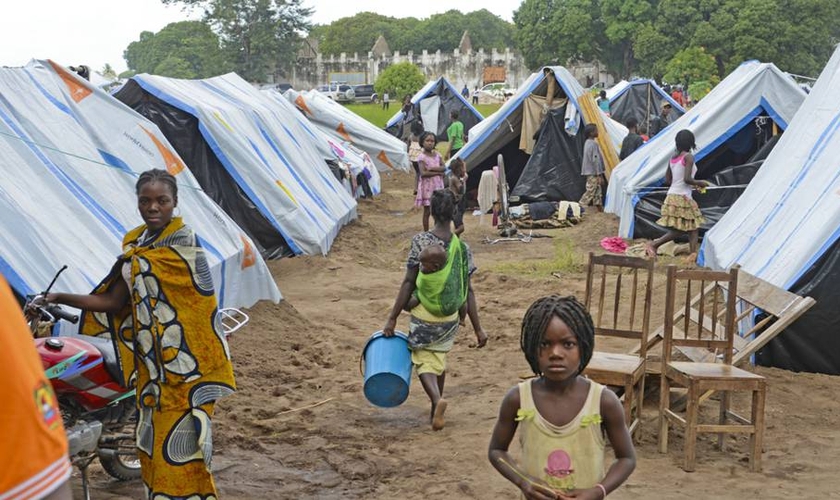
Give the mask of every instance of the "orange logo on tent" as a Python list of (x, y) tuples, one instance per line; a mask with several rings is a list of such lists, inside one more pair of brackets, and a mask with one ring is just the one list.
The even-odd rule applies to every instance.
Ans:
[(181, 159), (164, 144), (151, 132), (144, 127), (140, 126), (141, 129), (150, 137), (162, 156), (165, 163), (166, 170), (173, 176), (181, 172), (185, 167), (185, 166)]
[(254, 265), (256, 262), (256, 257), (254, 249), (250, 242), (244, 235), (240, 233), (240, 237), (244, 247), (243, 254), (243, 258), (241, 268), (243, 270)]
[(48, 61), (68, 88), (72, 99), (77, 103), (81, 101), (93, 93), (92, 90), (79, 81), (79, 78), (70, 74), (69, 72), (59, 65), (50, 60), (49, 61)]
[(377, 159), (379, 160), (393, 170), (394, 168), (392, 164), (385, 153), (382, 149), (378, 155), (377, 154)]
[(299, 95), (295, 100), (295, 104), (305, 113), (310, 115), (314, 115), (313, 114), (309, 109), (306, 104), (304, 98), (303, 100), (303, 96)]
[(346, 132), (343, 122), (340, 122), (336, 129), (337, 133), (344, 137), (347, 141), (352, 142), (350, 135)]

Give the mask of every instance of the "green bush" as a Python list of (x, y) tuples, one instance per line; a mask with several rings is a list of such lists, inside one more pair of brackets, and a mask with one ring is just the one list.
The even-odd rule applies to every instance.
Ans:
[(713, 86), (710, 82), (706, 81), (698, 81), (693, 83), (688, 86), (688, 93), (691, 97), (694, 103), (698, 102), (701, 99), (707, 95), (711, 90)]
[(381, 97), (387, 92), (391, 101), (399, 101), (406, 95), (413, 96), (417, 91), (421, 89), (426, 82), (426, 78), (419, 68), (413, 64), (408, 62), (403, 62), (392, 65), (385, 69), (378, 77), (374, 85), (375, 90)]

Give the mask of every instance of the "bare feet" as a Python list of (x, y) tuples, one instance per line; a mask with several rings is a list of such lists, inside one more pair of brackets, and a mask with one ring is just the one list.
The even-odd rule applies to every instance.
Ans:
[(650, 242), (645, 245), (645, 253), (648, 258), (652, 258), (655, 259), (657, 254), (657, 251)]
[(697, 252), (692, 252), (685, 257), (685, 261), (684, 261), (686, 265), (695, 265), (697, 260), (698, 255)]
[(433, 411), (432, 424), (432, 430), (437, 431), (443, 429), (445, 425), (445, 419), (444, 415), (447, 407), (447, 402), (445, 399), (441, 398), (438, 402)]

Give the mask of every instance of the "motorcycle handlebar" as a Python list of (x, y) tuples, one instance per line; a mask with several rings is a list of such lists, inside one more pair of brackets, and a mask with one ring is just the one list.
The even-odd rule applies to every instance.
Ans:
[(52, 314), (54, 317), (68, 321), (74, 324), (78, 323), (79, 316), (65, 311), (58, 305), (50, 305), (45, 308), (50, 314)]

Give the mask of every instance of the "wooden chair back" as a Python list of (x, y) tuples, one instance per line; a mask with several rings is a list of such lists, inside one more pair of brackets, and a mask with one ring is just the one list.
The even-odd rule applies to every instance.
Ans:
[(690, 353), (700, 350), (710, 354), (708, 361), (720, 361), (729, 365), (733, 364), (733, 343), (736, 336), (736, 323), (739, 319), (736, 311), (738, 287), (738, 268), (734, 267), (728, 271), (719, 271), (692, 269), (688, 270), (679, 270), (672, 265), (667, 267), (667, 280), (662, 361), (663, 367), (671, 361), (673, 348), (678, 349), (694, 359)]
[(596, 255), (590, 252), (584, 303), (592, 316), (596, 335), (633, 339), (639, 341), (639, 356), (645, 359), (647, 352), (647, 342), (650, 325), (651, 299), (653, 280), (654, 261), (636, 257), (613, 255)]

